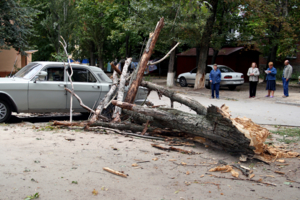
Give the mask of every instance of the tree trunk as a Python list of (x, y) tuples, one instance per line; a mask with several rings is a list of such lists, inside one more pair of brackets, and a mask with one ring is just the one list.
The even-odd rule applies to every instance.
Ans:
[[(170, 56), (168, 69), (167, 80), (167, 86), (169, 87), (173, 87), (174, 85), (174, 66), (176, 53), (176, 49), (174, 49), (171, 54)], [(172, 47), (170, 48), (173, 48), (176, 44), (176, 43), (174, 40)]]
[(254, 154), (254, 147), (250, 146), (251, 140), (245, 136), (245, 134), (239, 130), (239, 128), (234, 121), (229, 118), (227, 113), (225, 113), (220, 109), (218, 107), (212, 106), (208, 108), (207, 115), (201, 115), (191, 114), (174, 109), (153, 109), (127, 103), (117, 101), (113, 100), (112, 104), (120, 107), (124, 109), (131, 110), (138, 113), (149, 116), (153, 117), (154, 121), (158, 122), (159, 121), (161, 125), (167, 128), (175, 129), (183, 132), (204, 138), (205, 141), (208, 140), (208, 142), (213, 143), (227, 151), (232, 152), (237, 152), (247, 154)]
[(160, 32), (164, 25), (164, 18), (161, 18), (153, 34), (150, 34), (150, 37), (147, 43), (145, 50), (141, 59), (140, 62), (136, 77), (132, 77), (132, 82), (127, 93), (127, 95), (124, 102), (133, 103), (137, 93), (138, 89), (139, 86), (142, 80), (144, 72), (147, 66), (149, 60), (151, 56)]
[(207, 57), (209, 45), (209, 43), (206, 44), (201, 46), (200, 49), (199, 59), (197, 69), (197, 73), (196, 75), (194, 89), (197, 89), (204, 88), (205, 80), (205, 73)]
[(94, 43), (92, 42), (90, 42), (90, 66), (95, 66), (95, 60), (94, 47)]
[(212, 65), (216, 63), (216, 59), (218, 55), (219, 51), (220, 50), (217, 50), (213, 49), (214, 53), (213, 51), (213, 55), (211, 63)]
[(205, 30), (202, 35), (200, 44), (200, 48), (199, 59), (197, 62), (197, 72), (194, 87), (196, 89), (204, 88), (205, 78), (205, 72), (207, 60), (208, 51), (209, 49), (209, 45), (211, 38), (212, 31), (215, 20), (216, 11), (217, 11), (218, 0), (212, 0), (208, 1), (212, 7), (211, 12), (212, 12), (211, 16), (207, 19), (206, 24), (204, 30)]
[[(128, 69), (128, 68), (130, 65), (132, 58), (128, 58), (125, 62), (122, 73), (120, 78), (120, 82), (118, 92), (117, 100), (119, 101), (123, 101), (124, 98), (125, 84), (127, 76), (126, 77)], [(115, 122), (120, 122), (121, 120), (120, 116), (121, 114), (121, 108), (119, 107), (115, 107), (114, 116), (113, 115), (114, 121)]]
[(125, 55), (126, 53), (125, 58), (127, 58), (129, 57), (129, 34), (127, 34), (126, 37), (126, 48), (125, 46), (126, 50)]

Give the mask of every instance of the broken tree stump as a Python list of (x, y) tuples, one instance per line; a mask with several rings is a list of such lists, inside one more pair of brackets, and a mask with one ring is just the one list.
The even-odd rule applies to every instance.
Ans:
[[(128, 58), (125, 62), (125, 64), (123, 68), (122, 74), (121, 74), (119, 86), (117, 100), (119, 101), (123, 101), (124, 97), (125, 88), (126, 78), (127, 72), (131, 62), (132, 58)], [(116, 122), (120, 122), (121, 120), (120, 116), (121, 114), (121, 108), (119, 107), (115, 107), (114, 116), (113, 115), (114, 120), (112, 121)]]

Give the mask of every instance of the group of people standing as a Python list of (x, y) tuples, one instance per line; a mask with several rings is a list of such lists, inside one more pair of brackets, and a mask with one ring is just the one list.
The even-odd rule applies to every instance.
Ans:
[[(276, 89), (276, 77), (277, 71), (275, 67), (274, 66), (273, 62), (269, 62), (268, 65), (269, 66), (267, 70), (265, 70), (267, 84), (266, 89), (269, 93), (265, 96), (268, 97), (272, 98), (274, 97), (274, 93)], [(249, 77), (249, 98), (254, 98), (256, 95), (256, 90), (259, 79), (259, 77), (260, 73), (256, 63), (254, 62), (253, 62), (248, 70), (247, 74)], [(217, 64), (214, 64), (213, 68), (211, 71), (209, 76), (212, 94), (211, 97), (213, 99), (215, 95), (214, 96), (214, 92), (216, 94), (216, 98), (219, 99), (219, 90), (221, 79), (221, 71), (217, 68)], [(284, 95), (281, 97), (285, 98), (289, 96), (288, 87), (289, 83), (292, 73), (293, 69), (291, 65), (289, 64), (289, 60), (284, 61), (284, 67), (282, 75), (283, 91)]]

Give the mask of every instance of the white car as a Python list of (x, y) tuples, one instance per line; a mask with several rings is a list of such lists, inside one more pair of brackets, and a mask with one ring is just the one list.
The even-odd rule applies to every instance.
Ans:
[[(236, 72), (230, 68), (224, 65), (219, 65), (217, 66), (221, 73), (221, 80), (220, 87), (227, 87), (231, 90), (235, 90), (236, 86), (242, 85), (244, 82), (244, 77), (243, 73)], [(180, 85), (181, 87), (185, 87), (190, 84), (190, 85), (194, 85), (196, 76), (197, 68), (194, 68), (192, 71), (180, 74), (177, 79), (177, 81)], [(209, 72), (213, 69), (213, 65), (208, 65), (206, 68), (205, 83), (205, 87), (209, 89), (210, 89)]]
[[(11, 112), (39, 113), (50, 112), (68, 112), (70, 108), (70, 93), (65, 90), (65, 88), (71, 89), (71, 84), (68, 79), (66, 71), (70, 72), (70, 68), (65, 68), (64, 63), (58, 62), (32, 62), (23, 68), (12, 77), (10, 78), (0, 78), (0, 122), (8, 121), (11, 115)], [(100, 68), (91, 66), (72, 64), (73, 72), (72, 79), (75, 93), (81, 98), (84, 104), (91, 108), (95, 108), (99, 101), (101, 101), (109, 90), (112, 84), (112, 81)], [(135, 104), (140, 104), (146, 100), (148, 89), (140, 87), (136, 96)], [(73, 96), (73, 111), (76, 112), (86, 113), (88, 111), (81, 107), (77, 99)], [(126, 92), (129, 88), (125, 88)]]

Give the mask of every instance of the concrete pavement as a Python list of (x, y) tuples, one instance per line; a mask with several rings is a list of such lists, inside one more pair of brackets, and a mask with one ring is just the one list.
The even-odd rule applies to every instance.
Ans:
[[(198, 101), (205, 106), (208, 106), (212, 104), (218, 106), (225, 104), (228, 106), (231, 111), (233, 117), (245, 117), (250, 118), (256, 123), (260, 124), (279, 125), (296, 126), (300, 126), (300, 105), (295, 105), (279, 104), (275, 101), (281, 101), (288, 100), (288, 98), (284, 99), (278, 93), (276, 98), (266, 98), (262, 95), (266, 92), (265, 91), (256, 98), (249, 99), (245, 94), (241, 92), (234, 96), (232, 96), (230, 91), (222, 90), (220, 93), (221, 98), (219, 100), (215, 99), (209, 99), (209, 91), (204, 91), (207, 93), (202, 93), (196, 90), (195, 92), (191, 91), (185, 92), (180, 92), (193, 98)], [(165, 105), (170, 107), (170, 102), (169, 98), (163, 97), (160, 101), (156, 92), (151, 92), (148, 99), (156, 105)], [(187, 107), (176, 102), (174, 104), (175, 108), (186, 112), (195, 113)], [(290, 93), (291, 96), (300, 95), (295, 93), (296, 94)], [(297, 96), (293, 99), (299, 98)]]

